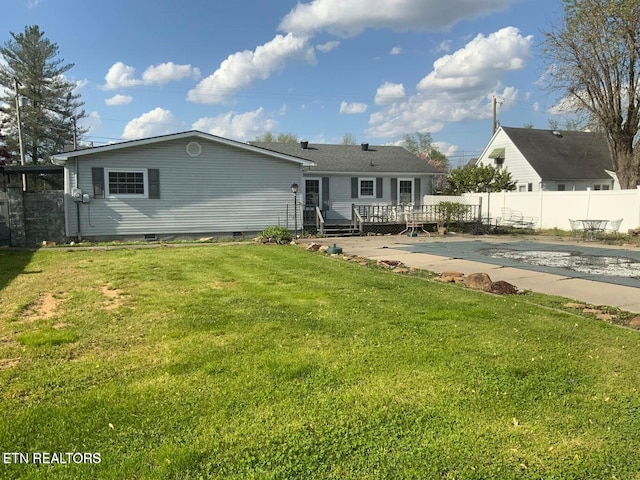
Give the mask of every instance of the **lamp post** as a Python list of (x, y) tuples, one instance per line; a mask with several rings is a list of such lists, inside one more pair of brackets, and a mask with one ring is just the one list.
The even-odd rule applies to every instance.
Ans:
[(294, 233), (294, 238), (297, 238), (297, 200), (298, 184), (296, 183), (291, 184), (291, 189), (294, 195), (294, 224), (295, 228)]

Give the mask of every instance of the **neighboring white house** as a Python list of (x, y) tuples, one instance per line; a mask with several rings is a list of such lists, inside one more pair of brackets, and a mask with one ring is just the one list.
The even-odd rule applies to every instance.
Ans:
[(352, 205), (380, 205), (421, 204), (423, 196), (433, 193), (434, 178), (443, 173), (404, 148), (397, 146), (371, 146), (366, 143), (359, 145), (310, 144), (304, 140), (298, 144), (270, 142), (251, 142), (251, 144), (272, 151), (305, 159), (315, 164), (304, 168), (304, 183), (303, 196), (306, 210), (319, 206), (325, 219), (330, 222), (338, 222), (352, 219)]
[(620, 189), (613, 167), (606, 139), (603, 133), (572, 131), (561, 131), (506, 127), (499, 127), (476, 162), (479, 165), (492, 165), (508, 170), (513, 180), (517, 182), (517, 191), (531, 191), (548, 190), (552, 191), (595, 190), (607, 190)]
[(292, 201), (292, 183), (302, 184), (302, 168), (314, 166), (311, 161), (196, 131), (180, 133), (125, 142), (58, 154), (53, 157), (53, 164), (64, 166), (65, 194), (65, 223), (67, 236), (92, 239), (137, 238), (174, 238), (181, 235), (243, 235), (260, 231), (269, 226), (282, 224), (294, 212), (289, 212), (289, 205)]

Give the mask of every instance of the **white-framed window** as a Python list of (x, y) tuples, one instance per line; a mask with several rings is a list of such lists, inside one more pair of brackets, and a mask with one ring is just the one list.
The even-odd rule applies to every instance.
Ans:
[(376, 198), (376, 178), (358, 178), (358, 184), (359, 188), (358, 190), (359, 194), (359, 198)]
[(414, 201), (414, 178), (398, 178), (398, 202), (401, 204), (408, 204)]
[(110, 197), (129, 198), (148, 198), (148, 174), (147, 169), (107, 169), (105, 171), (106, 195)]

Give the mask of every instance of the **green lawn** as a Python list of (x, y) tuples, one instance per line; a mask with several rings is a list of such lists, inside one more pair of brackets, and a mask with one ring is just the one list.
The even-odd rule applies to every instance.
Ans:
[[(496, 297), (421, 278), (365, 267), (290, 246), (219, 245), (103, 251), (42, 250), (34, 253), (0, 250), (0, 478), (116, 478), (197, 479), (201, 478), (506, 479), (640, 479), (640, 333), (551, 307), (554, 302), (539, 295)], [(93, 454), (85, 463), (43, 464), (41, 452)], [(21, 465), (14, 453), (23, 453), (31, 463)]]

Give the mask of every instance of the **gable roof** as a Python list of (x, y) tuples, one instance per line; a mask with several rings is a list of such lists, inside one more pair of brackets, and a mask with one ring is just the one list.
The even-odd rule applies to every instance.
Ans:
[(605, 170), (614, 170), (605, 134), (598, 132), (564, 131), (545, 130), (524, 128), (500, 127), (542, 179), (547, 180), (562, 180), (595, 179), (610, 178)]
[(250, 144), (260, 148), (298, 157), (315, 162), (316, 166), (309, 168), (309, 172), (326, 173), (389, 173), (431, 175), (441, 174), (442, 172), (402, 147), (398, 146), (369, 146), (366, 151), (361, 145), (309, 144), (305, 150), (299, 143), (257, 142), (250, 142)]
[(128, 141), (121, 142), (78, 150), (60, 153), (56, 154), (52, 156), (52, 163), (63, 166), (68, 159), (81, 157), (99, 153), (109, 152), (129, 148), (155, 144), (182, 139), (201, 140), (214, 142), (220, 144), (237, 148), (256, 153), (265, 154), (272, 157), (300, 164), (304, 166), (313, 166), (313, 162), (302, 158), (272, 151), (268, 151), (253, 146), (247, 143), (244, 143), (195, 130), (183, 132)]

